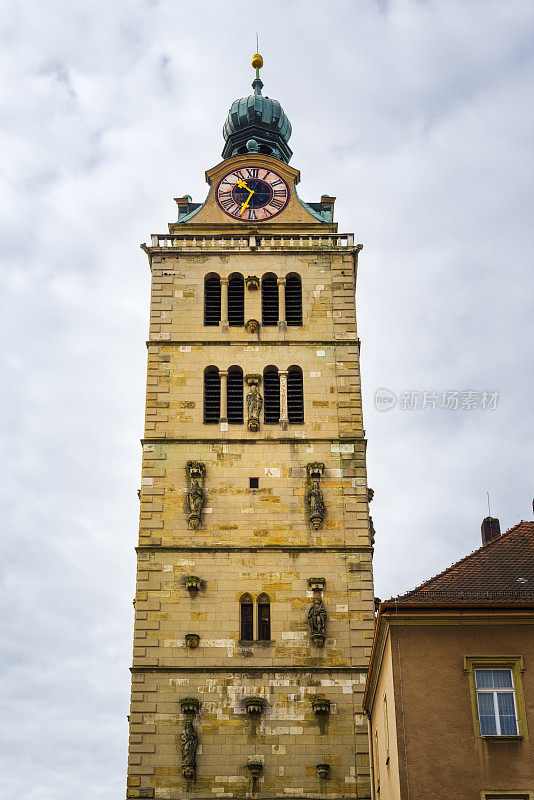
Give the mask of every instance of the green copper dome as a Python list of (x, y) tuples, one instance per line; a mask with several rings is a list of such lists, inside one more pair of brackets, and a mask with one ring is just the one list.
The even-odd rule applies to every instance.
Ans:
[(275, 157), (288, 164), (293, 154), (287, 143), (292, 133), (291, 124), (282, 107), (278, 101), (262, 96), (261, 91), (263, 84), (259, 76), (259, 69), (256, 69), (256, 79), (252, 83), (254, 94), (234, 101), (229, 111), (223, 130), (225, 142), (222, 154), (224, 159), (249, 152), (259, 152)]

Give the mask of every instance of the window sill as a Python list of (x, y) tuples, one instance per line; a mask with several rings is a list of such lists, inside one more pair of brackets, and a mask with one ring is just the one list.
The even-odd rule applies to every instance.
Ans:
[(264, 647), (271, 646), (274, 642), (271, 640), (266, 641), (260, 640), (244, 640), (240, 639), (238, 642), (239, 646), (245, 647), (258, 646)]
[(485, 740), (494, 741), (498, 741), (502, 740), (509, 741), (522, 740), (524, 737), (520, 733), (516, 735), (481, 735), (481, 739)]

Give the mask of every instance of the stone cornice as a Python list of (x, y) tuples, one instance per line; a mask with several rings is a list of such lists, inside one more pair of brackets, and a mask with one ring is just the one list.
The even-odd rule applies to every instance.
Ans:
[(136, 552), (206, 552), (250, 552), (254, 553), (265, 552), (287, 552), (294, 553), (323, 552), (346, 553), (373, 553), (374, 548), (370, 545), (358, 545), (354, 546), (338, 545), (324, 545), (320, 546), (296, 545), (257, 545), (243, 546), (221, 545), (152, 545), (139, 545), (135, 547)]
[(350, 339), (320, 339), (306, 340), (300, 339), (252, 340), (254, 339), (242, 340), (212, 339), (194, 339), (172, 340), (150, 339), (146, 340), (146, 346), (193, 346), (191, 345), (204, 346), (220, 345), (227, 346), (273, 346), (285, 345), (293, 347), (298, 345), (305, 346), (332, 346), (355, 345), (360, 348), (361, 342), (358, 338)]
[(362, 661), (361, 665), (343, 666), (331, 666), (327, 665), (321, 666), (270, 665), (264, 666), (243, 666), (236, 664), (228, 666), (213, 666), (209, 665), (197, 666), (166, 666), (154, 665), (138, 666), (134, 665), (129, 668), (132, 673), (162, 672), (193, 672), (198, 673), (211, 672), (209, 673), (217, 672), (239, 674), (268, 672), (279, 673), (283, 672), (310, 673), (316, 674), (318, 672), (330, 673), (335, 672), (351, 672), (358, 673), (367, 672), (367, 667), (366, 662)]

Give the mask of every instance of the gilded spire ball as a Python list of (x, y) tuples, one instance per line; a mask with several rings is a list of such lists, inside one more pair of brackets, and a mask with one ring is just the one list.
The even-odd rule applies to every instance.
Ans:
[(252, 62), (252, 67), (256, 69), (261, 69), (263, 66), (263, 60), (262, 56), (258, 53), (257, 53), (253, 55)]

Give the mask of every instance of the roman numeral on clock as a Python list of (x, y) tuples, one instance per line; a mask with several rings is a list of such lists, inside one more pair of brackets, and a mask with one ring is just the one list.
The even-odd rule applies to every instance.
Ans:
[(259, 175), (259, 169), (257, 168), (246, 168), (245, 172), (247, 173), (247, 177), (256, 179)]
[(274, 198), (269, 205), (279, 210), (283, 208), (284, 206), (284, 202), (278, 199)]
[(222, 208), (228, 209), (232, 206), (236, 204), (235, 203), (230, 193), (224, 193), (219, 196), (219, 198), (220, 204), (224, 207)]

